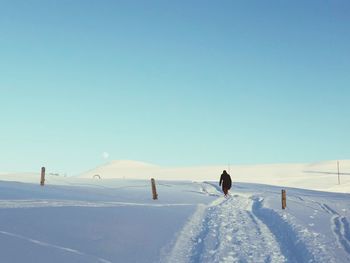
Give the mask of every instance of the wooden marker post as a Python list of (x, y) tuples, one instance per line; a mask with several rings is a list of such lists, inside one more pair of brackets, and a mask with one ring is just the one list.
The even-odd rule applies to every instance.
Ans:
[(286, 191), (284, 190), (282, 190), (282, 209), (285, 209), (286, 207)]
[(153, 196), (153, 200), (157, 200), (158, 199), (158, 195), (156, 189), (155, 180), (153, 177), (151, 180), (152, 192)]
[(337, 161), (338, 177), (338, 183), (340, 186), (340, 172), (339, 165), (339, 161)]
[(45, 167), (42, 167), (41, 170), (41, 176), (40, 185), (43, 186), (44, 186), (45, 182)]

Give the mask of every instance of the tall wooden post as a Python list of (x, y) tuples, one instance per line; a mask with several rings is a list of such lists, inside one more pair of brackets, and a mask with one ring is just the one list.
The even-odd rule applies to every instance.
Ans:
[(156, 190), (155, 179), (153, 178), (152, 177), (151, 182), (152, 190), (153, 200), (157, 200), (158, 199), (158, 195)]
[(282, 209), (285, 209), (286, 207), (286, 190), (282, 190)]
[(40, 185), (43, 186), (44, 186), (45, 182), (45, 167), (42, 167), (41, 170), (41, 176)]
[(337, 161), (338, 175), (338, 183), (340, 186), (340, 174), (339, 165), (339, 161)]

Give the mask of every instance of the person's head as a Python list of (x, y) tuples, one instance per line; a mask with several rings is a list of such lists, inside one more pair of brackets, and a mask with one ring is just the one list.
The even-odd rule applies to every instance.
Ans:
[(226, 170), (223, 170), (223, 174), (227, 174)]

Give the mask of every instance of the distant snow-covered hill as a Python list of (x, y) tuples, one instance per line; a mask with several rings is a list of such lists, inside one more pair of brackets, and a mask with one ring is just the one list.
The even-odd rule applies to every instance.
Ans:
[[(102, 180), (119, 179), (148, 180), (152, 178), (159, 180), (192, 181), (200, 182), (207, 181), (218, 181), (221, 174), (224, 169), (228, 171), (231, 175), (233, 182), (254, 183), (286, 187), (291, 187), (324, 191), (350, 193), (350, 160), (340, 160), (340, 184), (338, 184), (338, 176), (337, 161), (329, 161), (307, 164), (270, 164), (248, 165), (223, 165), (209, 166), (187, 167), (164, 167), (137, 161), (123, 160), (112, 161), (74, 177), (73, 178)], [(22, 173), (0, 174), (0, 180), (33, 183), (38, 183), (40, 176), (40, 170), (36, 173)], [(46, 184), (65, 185), (70, 183), (70, 178), (62, 175), (51, 173), (52, 167), (47, 167)]]
[(202, 181), (217, 181), (224, 168), (230, 173), (234, 182), (239, 182), (256, 183), (280, 186), (284, 186), (336, 192), (350, 192), (350, 160), (343, 160), (339, 161), (340, 167), (340, 186), (338, 183), (338, 176), (337, 161), (330, 161), (307, 164), (271, 164), (249, 165), (225, 165), (192, 167), (163, 167), (151, 164), (141, 162), (125, 161), (113, 161), (84, 173), (79, 176), (82, 178), (92, 178), (97, 175), (102, 179), (113, 179), (117, 178), (132, 179), (148, 179), (152, 177), (162, 180), (179, 180)]

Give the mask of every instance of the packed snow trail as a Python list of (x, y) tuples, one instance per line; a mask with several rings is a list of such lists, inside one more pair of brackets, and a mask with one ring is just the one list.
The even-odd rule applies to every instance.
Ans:
[(256, 263), (263, 262), (285, 262), (286, 260), (280, 249), (279, 245), (274, 236), (270, 231), (252, 212), (253, 200), (247, 196), (239, 195), (235, 195), (226, 199), (222, 196), (215, 201), (204, 211), (203, 208), (199, 208), (188, 224), (181, 233), (175, 246), (167, 262), (189, 262), (193, 263), (200, 262), (252, 262)]
[(208, 208), (208, 215), (205, 222), (205, 226), (195, 245), (195, 252), (191, 258), (191, 262), (280, 262), (284, 262), (284, 257), (281, 252), (279, 246), (274, 237), (267, 227), (256, 218), (251, 211), (252, 204), (252, 200), (246, 197), (235, 195), (223, 201), (220, 205), (214, 206)]
[(302, 193), (302, 191), (289, 189), (289, 207), (285, 210), (280, 209), (280, 191), (266, 188), (266, 186), (237, 185), (233, 195), (226, 199), (221, 195), (219, 186), (204, 182), (202, 192), (219, 197), (208, 205), (199, 205), (196, 211), (178, 234), (171, 251), (160, 262), (208, 263), (215, 262), (278, 263), (282, 262), (291, 263), (322, 263), (349, 262), (350, 250), (350, 226), (349, 219), (343, 214), (347, 211), (343, 204), (339, 204), (342, 215), (325, 203), (312, 200), (316, 197), (321, 201), (325, 193), (311, 192)]

